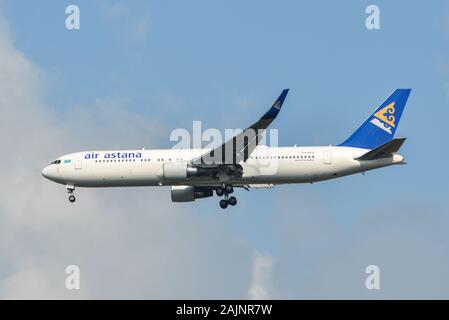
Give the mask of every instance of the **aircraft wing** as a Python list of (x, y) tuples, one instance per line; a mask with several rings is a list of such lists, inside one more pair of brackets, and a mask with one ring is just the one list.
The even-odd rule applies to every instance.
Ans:
[(289, 89), (285, 89), (275, 101), (267, 112), (254, 124), (229, 140), (220, 146), (216, 148), (196, 159), (192, 160), (192, 164), (199, 167), (208, 168), (206, 167), (229, 166), (236, 165), (242, 162), (245, 162), (258, 144), (262, 134), (265, 130), (273, 121), (277, 116), (280, 111), (284, 101), (288, 93)]

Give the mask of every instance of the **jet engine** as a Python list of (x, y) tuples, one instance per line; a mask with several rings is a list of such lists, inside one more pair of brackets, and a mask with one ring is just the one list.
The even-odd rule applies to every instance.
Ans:
[(213, 196), (213, 189), (205, 187), (183, 186), (171, 186), (171, 194), (172, 202), (188, 202), (195, 201), (195, 199), (208, 197)]
[(164, 180), (180, 180), (187, 179), (187, 177), (191, 176), (196, 174), (197, 170), (198, 169), (190, 167), (185, 163), (164, 163), (163, 166), (163, 176)]

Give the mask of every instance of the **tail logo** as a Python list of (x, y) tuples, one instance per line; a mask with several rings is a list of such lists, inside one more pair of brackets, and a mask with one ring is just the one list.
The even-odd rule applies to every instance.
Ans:
[(273, 105), (273, 107), (277, 108), (275, 109), (280, 109), (281, 105), (281, 103), (278, 99)]
[(394, 109), (395, 102), (392, 102), (374, 114), (374, 117), (370, 122), (378, 127), (383, 130), (391, 134), (392, 134), (392, 130), (395, 126), (395, 107)]

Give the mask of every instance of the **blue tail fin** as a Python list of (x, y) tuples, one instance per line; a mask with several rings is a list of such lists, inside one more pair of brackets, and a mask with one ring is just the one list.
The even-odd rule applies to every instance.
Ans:
[(374, 149), (392, 140), (399, 123), (400, 118), (405, 107), (411, 89), (397, 89), (384, 101), (380, 107), (376, 109), (374, 113), (345, 141), (339, 146), (345, 146), (369, 149)]

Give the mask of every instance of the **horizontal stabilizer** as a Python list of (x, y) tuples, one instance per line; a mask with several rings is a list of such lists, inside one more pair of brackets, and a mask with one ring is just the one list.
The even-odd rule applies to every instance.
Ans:
[(390, 141), (366, 153), (360, 157), (355, 159), (358, 160), (371, 160), (389, 157), (391, 156), (398, 151), (406, 139), (407, 138), (398, 138)]

